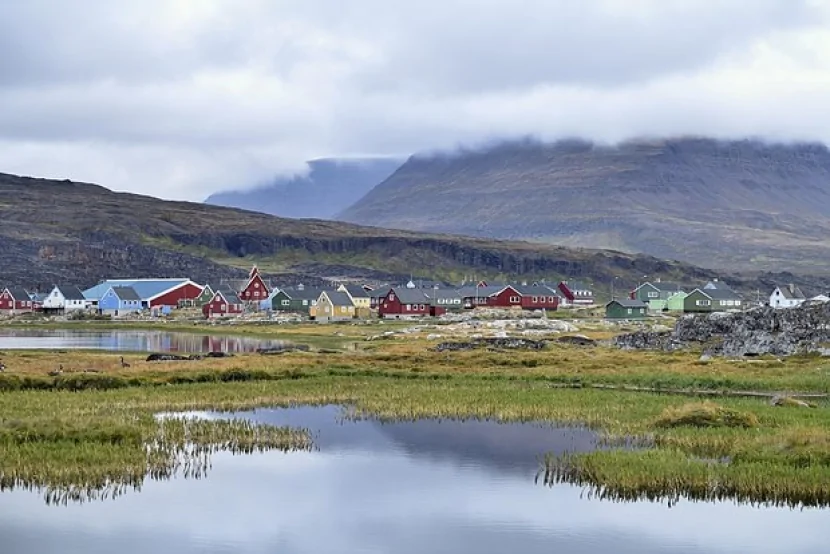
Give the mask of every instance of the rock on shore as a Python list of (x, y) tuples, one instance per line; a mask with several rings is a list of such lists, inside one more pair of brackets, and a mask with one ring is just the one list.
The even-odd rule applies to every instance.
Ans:
[(687, 347), (703, 347), (704, 352), (709, 355), (736, 356), (756, 356), (768, 354), (779, 356), (813, 353), (830, 354), (830, 303), (820, 303), (808, 302), (796, 308), (778, 310), (768, 307), (758, 308), (744, 312), (685, 315), (678, 320), (673, 330), (668, 332), (641, 331), (618, 336), (612, 341), (617, 347), (628, 349), (651, 349), (671, 351)]

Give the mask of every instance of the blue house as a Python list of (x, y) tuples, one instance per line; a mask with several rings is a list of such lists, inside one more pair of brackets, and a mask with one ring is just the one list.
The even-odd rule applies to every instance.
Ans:
[(142, 304), (141, 299), (137, 292), (131, 287), (110, 287), (101, 297), (98, 305), (100, 313), (117, 317), (126, 315), (132, 313), (137, 313), (142, 311)]

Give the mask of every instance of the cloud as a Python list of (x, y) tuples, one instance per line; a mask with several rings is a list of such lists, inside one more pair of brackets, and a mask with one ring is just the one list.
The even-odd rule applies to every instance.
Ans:
[(71, 3), (31, 0), (0, 5), (0, 171), (98, 182), (110, 187), (166, 197), (200, 200), (215, 190), (256, 185), (278, 174), (303, 171), (305, 159), (362, 154), (398, 155), (490, 139), (531, 134), (546, 138), (576, 136), (611, 142), (639, 135), (699, 134), (730, 137), (750, 135), (782, 140), (830, 140), (830, 116), (822, 106), (830, 90), (830, 8), (821, 0), (587, 0), (579, 3), (562, 0), (428, 0), (415, 4), (384, 0), (295, 2), (263, 0), (80, 0)]

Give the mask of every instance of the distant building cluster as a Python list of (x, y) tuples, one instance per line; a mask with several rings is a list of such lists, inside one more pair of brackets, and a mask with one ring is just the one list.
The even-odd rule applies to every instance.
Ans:
[(441, 315), (449, 311), (482, 308), (526, 310), (554, 310), (565, 308), (595, 306), (595, 297), (590, 285), (577, 281), (563, 281), (553, 285), (541, 282), (516, 284), (481, 281), (456, 286), (433, 281), (422, 281), (383, 285), (339, 284), (321, 288), (303, 286), (279, 287), (265, 280), (255, 265), (246, 279), (216, 283), (198, 284), (187, 278), (143, 279), (109, 279), (83, 291), (77, 287), (57, 285), (47, 293), (30, 293), (20, 287), (5, 287), (0, 294), (0, 314), (16, 314), (42, 312), (49, 314), (94, 313), (119, 318), (141, 313), (166, 315), (177, 309), (196, 307), (207, 319), (233, 317), (249, 312), (269, 311), (301, 314), (313, 320), (330, 321), (377, 317), (399, 319)]
[[(0, 314), (11, 315), (39, 312), (50, 314), (92, 313), (118, 318), (139, 314), (166, 315), (181, 308), (198, 308), (207, 319), (236, 317), (249, 312), (268, 312), (300, 314), (310, 319), (323, 322), (377, 317), (391, 319), (434, 317), (450, 312), (484, 308), (514, 310), (554, 310), (596, 306), (596, 296), (590, 284), (570, 279), (550, 285), (544, 282), (518, 283), (479, 281), (456, 286), (434, 281), (423, 281), (381, 285), (357, 284), (337, 284), (320, 288), (302, 286), (279, 287), (265, 280), (255, 265), (247, 279), (198, 284), (187, 278), (143, 279), (110, 279), (82, 291), (79, 287), (57, 285), (47, 293), (31, 293), (20, 287), (10, 286), (0, 289)], [(747, 309), (748, 305), (743, 298), (723, 281), (714, 280), (695, 288), (657, 280), (640, 284), (624, 298), (613, 298), (604, 306), (607, 319), (643, 319), (654, 313), (704, 313)], [(808, 300), (796, 285), (777, 286), (769, 298), (768, 305), (775, 308), (792, 308)], [(830, 298), (820, 296), (813, 299), (826, 301)]]

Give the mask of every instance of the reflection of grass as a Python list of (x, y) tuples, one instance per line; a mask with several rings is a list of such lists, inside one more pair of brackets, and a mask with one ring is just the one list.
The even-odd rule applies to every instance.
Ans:
[[(800, 359), (734, 363), (718, 360), (699, 366), (696, 354), (625, 352), (603, 348), (552, 346), (540, 352), (460, 352), (449, 355), (430, 351), (423, 340), (391, 340), (359, 343), (360, 350), (334, 354), (290, 353), (273, 357), (245, 355), (232, 358), (161, 364), (146, 363), (137, 354), (126, 357), (132, 367), (123, 370), (113, 354), (34, 352), (3, 355), (8, 371), (0, 379), (0, 483), (60, 486), (63, 492), (132, 481), (157, 466), (161, 477), (171, 468), (169, 452), (180, 452), (184, 443), (257, 445), (298, 444), (300, 435), (277, 429), (170, 427), (174, 448), (162, 449), (157, 462), (141, 448), (161, 432), (151, 415), (163, 411), (216, 408), (227, 410), (273, 405), (341, 403), (354, 405), (358, 412), (391, 419), (427, 417), (460, 418), (474, 417), (518, 421), (535, 420), (585, 424), (612, 437), (638, 437), (655, 447), (645, 451), (604, 451), (548, 463), (550, 482), (560, 479), (588, 484), (619, 497), (689, 495), (704, 498), (705, 486), (714, 487), (709, 497), (725, 496), (750, 500), (830, 504), (830, 414), (826, 400), (816, 409), (770, 406), (766, 399), (725, 397), (704, 405), (709, 415), (737, 414), (754, 426), (661, 425), (668, 415), (695, 413), (683, 396), (591, 389), (602, 384), (695, 388), (726, 391), (739, 389), (827, 391), (827, 378), (819, 360)], [(61, 359), (65, 373), (55, 378), (45, 375)], [(76, 372), (86, 366), (98, 367), (104, 374)], [(562, 383), (583, 389), (558, 388)]]

